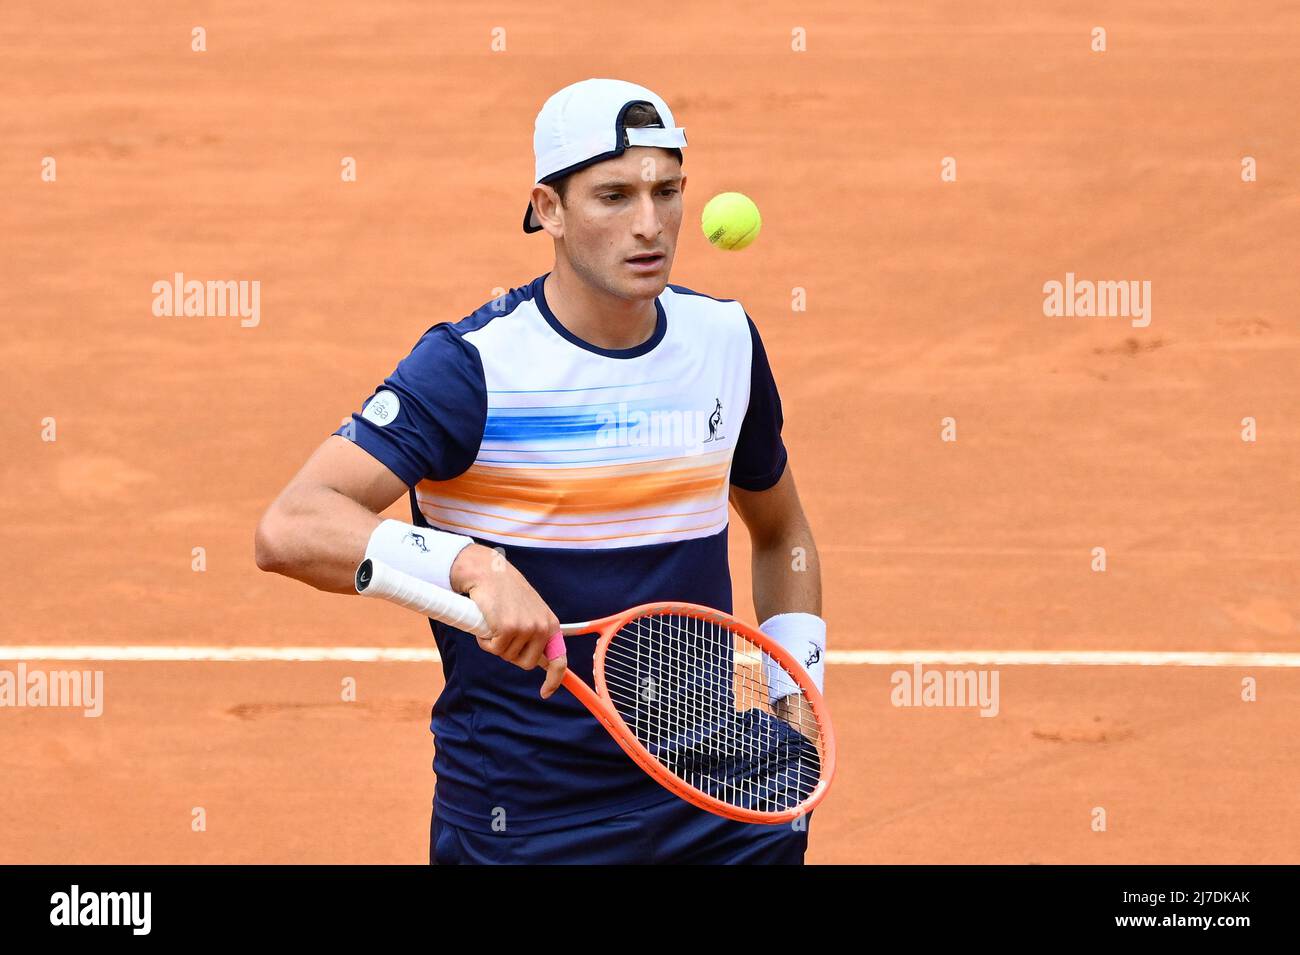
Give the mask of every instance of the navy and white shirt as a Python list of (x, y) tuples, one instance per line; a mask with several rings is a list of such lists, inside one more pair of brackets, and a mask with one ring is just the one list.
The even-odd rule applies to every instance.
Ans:
[[(559, 323), (546, 303), (543, 275), (453, 323), (434, 325), (339, 433), (382, 462), (410, 487), (414, 523), (472, 537), (481, 544), (501, 549), (562, 622), (591, 621), (649, 601), (685, 601), (732, 611), (727, 545), (729, 484), (755, 492), (773, 487), (786, 467), (780, 399), (758, 331), (741, 305), (670, 284), (656, 300), (657, 324), (650, 339), (633, 348), (609, 350), (584, 342)], [(491, 832), (494, 820), (516, 834), (556, 829), (676, 798), (636, 767), (580, 702), (562, 690), (547, 701), (539, 699), (542, 671), (524, 671), (486, 652), (468, 634), (431, 620), (447, 683), (433, 709), (437, 815), (459, 827)], [(594, 637), (568, 638), (569, 667), (591, 683)]]

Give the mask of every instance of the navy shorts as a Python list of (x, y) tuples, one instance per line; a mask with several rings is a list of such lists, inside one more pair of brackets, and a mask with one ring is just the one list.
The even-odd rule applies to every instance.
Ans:
[(639, 864), (803, 864), (811, 813), (799, 821), (800, 829), (789, 823), (781, 825), (748, 824), (728, 820), (697, 808), (683, 800), (675, 798), (663, 803), (604, 819), (552, 831), (528, 835), (467, 830), (452, 825), (432, 814), (430, 838), (430, 863), (437, 865), (460, 864), (581, 864), (602, 865)]

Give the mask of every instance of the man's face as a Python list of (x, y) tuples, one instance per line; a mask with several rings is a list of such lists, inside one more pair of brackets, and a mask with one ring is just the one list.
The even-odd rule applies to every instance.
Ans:
[(654, 299), (667, 285), (682, 218), (682, 196), (685, 184), (680, 161), (668, 150), (652, 147), (628, 147), (622, 156), (587, 168), (570, 176), (563, 208), (557, 209), (565, 251), (575, 271), (592, 285), (625, 299)]

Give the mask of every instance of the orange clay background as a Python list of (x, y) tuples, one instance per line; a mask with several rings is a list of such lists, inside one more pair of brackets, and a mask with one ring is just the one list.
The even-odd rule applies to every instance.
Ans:
[[(783, 396), (792, 466), (820, 547), (832, 649), (1300, 651), (1297, 330), (1300, 10), (1285, 2), (931, 3), (632, 5), (253, 2), (89, 4), (8, 0), (0, 47), (4, 403), (1, 645), (431, 647), (427, 626), (406, 612), (259, 573), (251, 552), (257, 517), (300, 464), (434, 323), (454, 319), (550, 268), (551, 242), (518, 229), (532, 179), (532, 118), (550, 92), (590, 75), (628, 78), (660, 91), (688, 131), (686, 214), (673, 281), (744, 303), (763, 333)], [(1000, 666), (1000, 714), (891, 706), (891, 666), (834, 664), (826, 677), (842, 755), (838, 779), (812, 824), (809, 862), (1300, 862), (1300, 670), (1284, 667)], [(434, 663), (44, 663), (105, 670), (105, 712), (0, 709), (0, 862), (425, 862), (432, 779), (428, 711), (442, 680)], [(261, 320), (154, 317), (151, 284), (173, 276), (261, 281)], [(1152, 322), (1043, 316), (1043, 283), (1079, 279), (1151, 281)], [(710, 249), (696, 225), (704, 201), (728, 189), (752, 195), (765, 216), (762, 237), (743, 253)], [(747, 537), (733, 514), (737, 612), (752, 622)], [(207, 53), (190, 51), (192, 27), (207, 29)], [(342, 157), (356, 157), (358, 181), (341, 182)], [(1090, 50), (1092, 27), (1107, 29), (1107, 52)], [(943, 156), (957, 160), (957, 181), (940, 181)], [(57, 181), (40, 180), (42, 157), (56, 158)], [(942, 418), (955, 418), (958, 441), (940, 441)], [(1242, 182), (1244, 156), (1257, 159), (1258, 182)], [(357, 681), (357, 702), (339, 700), (345, 677)], [(191, 570), (192, 548), (206, 548), (207, 571)], [(1092, 831), (1093, 807), (1107, 810), (1107, 831)], [(1246, 416), (1258, 421), (1258, 441), (1241, 440)], [(1106, 547), (1107, 571), (1090, 569), (1096, 546)], [(191, 831), (193, 808), (206, 810), (207, 831)], [(1257, 679), (1258, 700), (1241, 700), (1246, 676)], [(57, 441), (40, 439), (45, 417), (56, 419)], [(790, 50), (796, 27), (806, 30), (807, 52)]]

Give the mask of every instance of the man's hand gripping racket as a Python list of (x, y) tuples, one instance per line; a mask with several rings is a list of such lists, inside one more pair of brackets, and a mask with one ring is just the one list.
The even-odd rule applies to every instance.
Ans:
[[(825, 795), (835, 771), (835, 741), (824, 699), (801, 665), (772, 638), (726, 614), (697, 604), (657, 603), (638, 606), (600, 620), (564, 625), (547, 646), (548, 659), (565, 654), (563, 637), (595, 635), (594, 690), (569, 668), (562, 682), (606, 728), (627, 755), (664, 787), (702, 809), (742, 822), (780, 824), (808, 813)], [(357, 592), (386, 600), (481, 637), (491, 632), (475, 601), (367, 558), (356, 571)]]

